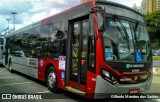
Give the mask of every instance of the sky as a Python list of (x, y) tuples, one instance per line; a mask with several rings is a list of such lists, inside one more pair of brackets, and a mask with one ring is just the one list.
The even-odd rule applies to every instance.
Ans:
[[(49, 16), (53, 15), (66, 9), (76, 5), (80, 3), (80, 0), (0, 0), (0, 33), (2, 32), (3, 35), (4, 31), (3, 33), (2, 31), (8, 27), (8, 20), (5, 19), (10, 19), (9, 22), (9, 28), (11, 31), (14, 27), (14, 15), (10, 13), (12, 12), (16, 12), (18, 14), (15, 14), (15, 28), (16, 30), (33, 23), (43, 19)], [(141, 2), (141, 0), (109, 0), (107, 1), (111, 1), (123, 4), (124, 5), (131, 7), (135, 4), (138, 6), (140, 6)]]

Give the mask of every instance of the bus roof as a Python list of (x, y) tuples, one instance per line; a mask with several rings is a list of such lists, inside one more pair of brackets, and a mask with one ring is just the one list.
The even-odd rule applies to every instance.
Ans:
[(100, 0), (96, 0), (96, 3), (108, 4), (109, 5), (116, 6), (127, 9), (136, 13), (142, 16), (142, 14), (135, 10), (125, 5), (118, 3), (110, 1)]
[(32, 24), (30, 24), (13, 32), (9, 34), (5, 35), (5, 37), (7, 37), (11, 35), (14, 35), (14, 33), (17, 33), (28, 29), (36, 26), (41, 25), (41, 23), (45, 20), (50, 19), (48, 18), (53, 18), (55, 16), (61, 15), (61, 14), (69, 11), (72, 10), (77, 7), (82, 6), (85, 4), (89, 4), (93, 2), (95, 2), (95, 0), (91, 1), (90, 1), (79, 4), (69, 8), (56, 14), (50, 16), (43, 19)]
[(92, 4), (96, 3), (99, 4), (97, 3), (102, 4), (106, 4), (114, 6), (116, 6), (127, 9), (136, 13), (140, 15), (142, 15), (140, 13), (132, 9), (131, 8), (121, 4), (109, 1), (101, 0), (90, 0), (92, 1), (85, 2), (72, 7), (65, 10), (61, 12), (56, 14), (43, 19), (32, 24), (26, 26), (15, 31), (10, 34), (8, 34), (4, 37), (7, 37), (11, 35), (14, 35), (16, 33), (29, 29), (33, 27), (35, 27), (42, 24), (42, 22), (46, 20), (46, 21), (51, 18), (51, 19), (54, 18), (54, 17), (62, 14), (70, 11), (77, 7), (82, 6), (86, 4), (90, 4), (90, 6), (94, 6)]

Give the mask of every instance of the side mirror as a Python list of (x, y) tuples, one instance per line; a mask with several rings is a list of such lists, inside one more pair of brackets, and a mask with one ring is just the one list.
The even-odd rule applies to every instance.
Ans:
[(98, 30), (102, 32), (105, 30), (105, 21), (103, 13), (99, 12), (97, 12), (98, 25)]
[(100, 6), (94, 6), (96, 7), (92, 7), (91, 10), (91, 14), (96, 13), (98, 22), (98, 29), (101, 33), (102, 32), (105, 30), (105, 23), (104, 25), (105, 21), (104, 17), (106, 16), (104, 16), (105, 12), (105, 8), (104, 8)]
[(22, 54), (19, 54), (19, 57), (24, 57), (24, 54), (20, 53)]
[(55, 32), (48, 37), (48, 41), (50, 42), (54, 42), (56, 40), (61, 40), (65, 39), (65, 33), (59, 30), (56, 30)]
[(15, 56), (20, 57), (24, 57), (24, 52), (20, 51), (16, 51), (18, 52), (15, 52)]
[(59, 30), (58, 30), (55, 36), (56, 36), (57, 39), (62, 39), (64, 36), (64, 32), (63, 32)]

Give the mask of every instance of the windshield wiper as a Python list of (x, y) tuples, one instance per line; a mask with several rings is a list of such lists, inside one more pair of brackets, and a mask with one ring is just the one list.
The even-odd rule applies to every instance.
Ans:
[[(116, 22), (116, 20), (119, 22), (119, 24), (120, 24), (121, 28), (119, 26), (116, 26), (118, 30), (123, 32), (120, 32), (120, 33), (122, 36), (127, 41), (127, 47), (128, 47), (128, 49), (130, 49), (130, 46), (129, 46), (129, 35), (128, 34), (125, 27), (124, 26), (120, 19), (119, 19), (118, 15), (113, 15), (114, 18), (116, 18), (116, 20), (115, 19), (113, 19)], [(122, 30), (121, 30), (122, 27)], [(122, 31), (123, 30), (123, 31)]]
[(119, 15), (113, 15), (113, 17), (117, 19), (117, 20), (121, 26), (122, 29), (124, 33), (122, 34), (121, 32), (123, 39), (124, 37), (127, 41), (129, 38), (128, 34), (126, 30), (126, 29), (121, 21), (118, 16)]
[(135, 26), (135, 34), (136, 36), (135, 37), (137, 42), (137, 39), (139, 39), (139, 34), (137, 37), (136, 32), (139, 32), (137, 31), (138, 29), (139, 24), (140, 26), (140, 22), (138, 21)]

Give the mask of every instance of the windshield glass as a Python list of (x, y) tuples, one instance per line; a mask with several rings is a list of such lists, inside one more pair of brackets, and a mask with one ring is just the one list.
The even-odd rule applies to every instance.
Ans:
[(139, 23), (135, 23), (130, 21), (124, 20), (117, 18), (106, 18), (106, 30), (103, 35), (104, 49), (104, 53), (106, 61), (118, 61), (125, 62), (123, 61), (138, 62), (143, 62), (148, 61), (150, 60), (149, 56), (150, 52), (149, 47), (149, 39), (145, 26)]

